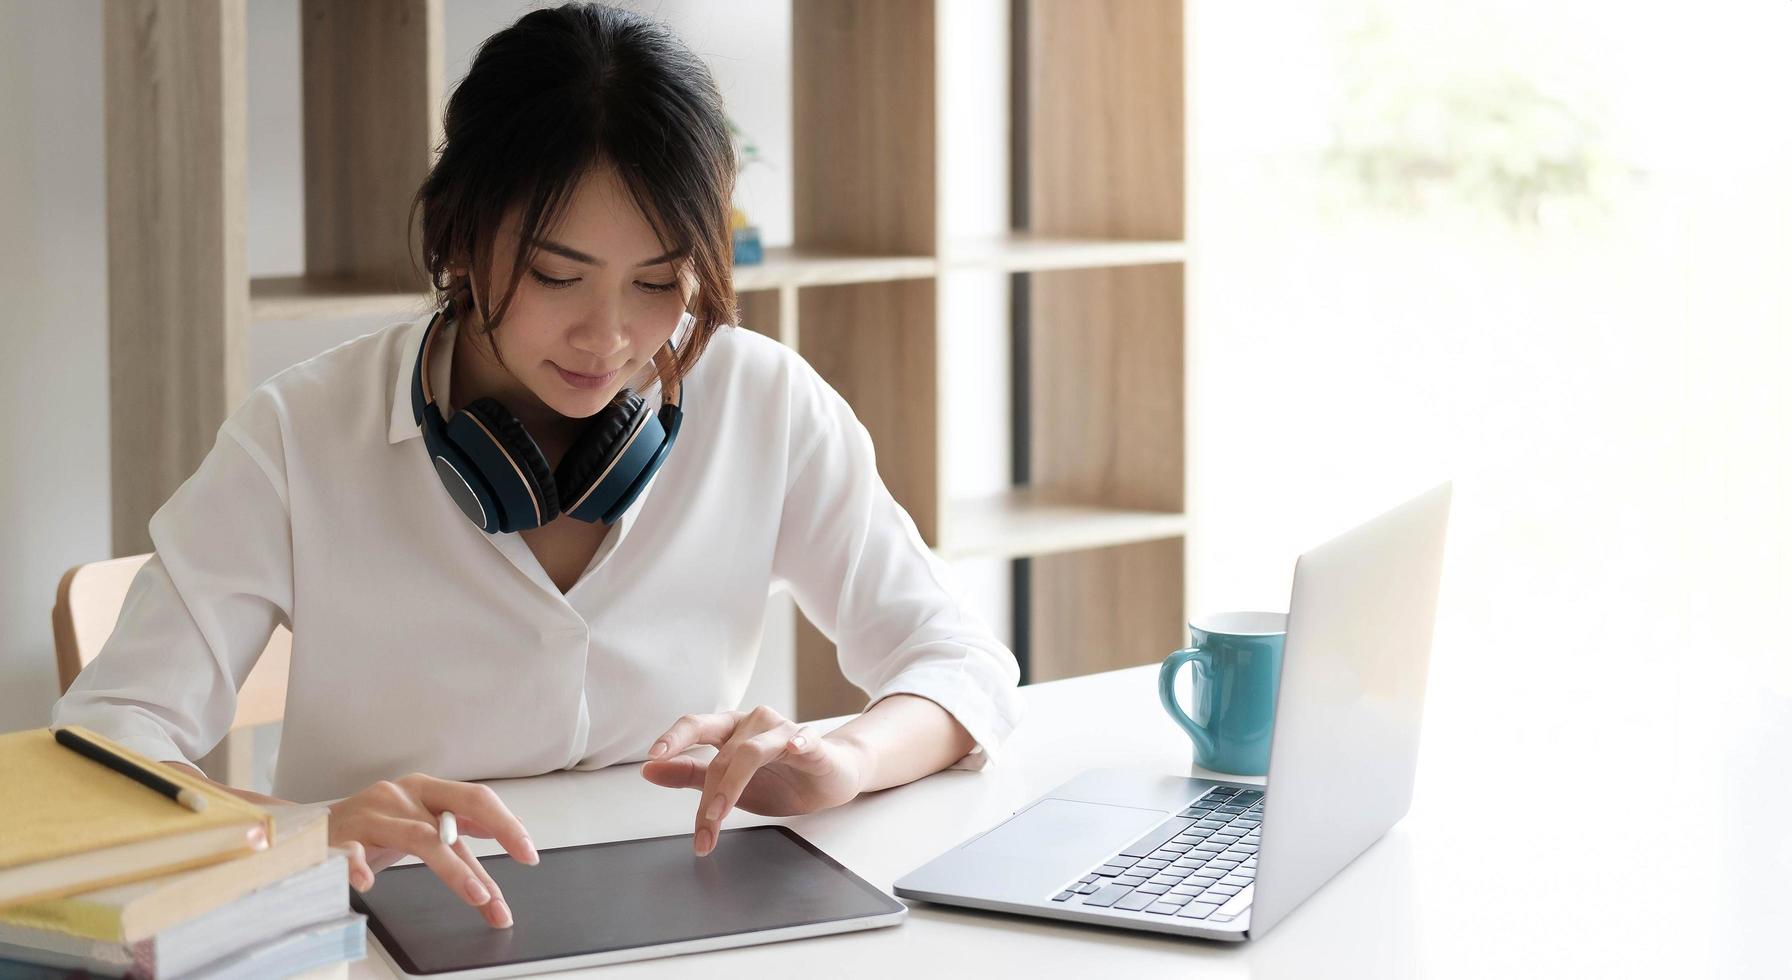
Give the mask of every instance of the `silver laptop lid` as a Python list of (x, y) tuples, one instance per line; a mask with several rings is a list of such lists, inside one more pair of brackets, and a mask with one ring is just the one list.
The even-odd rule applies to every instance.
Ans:
[(1406, 813), (1411, 800), (1421, 717), (1451, 491), (1447, 482), (1300, 556), (1296, 566), (1272, 742), (1250, 933), (1265, 932), (1381, 836)]

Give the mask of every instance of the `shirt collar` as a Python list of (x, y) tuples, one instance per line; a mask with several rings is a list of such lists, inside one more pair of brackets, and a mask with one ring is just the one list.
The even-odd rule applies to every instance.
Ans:
[[(393, 381), (388, 443), (395, 444), (421, 436), (421, 431), (412, 414), (411, 397), (412, 377), (424, 331), (435, 314), (433, 310), (416, 321), (404, 334), (396, 375)], [(451, 355), (457, 330), (457, 322), (449, 319), (441, 326), (441, 332), (433, 349), (433, 363), (429, 365), (431, 391), (435, 396), (438, 409), (449, 404), (451, 367)]]

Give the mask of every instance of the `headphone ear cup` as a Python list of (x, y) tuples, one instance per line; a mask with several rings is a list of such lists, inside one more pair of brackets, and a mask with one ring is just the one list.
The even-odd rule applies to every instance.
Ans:
[(638, 424), (645, 405), (644, 399), (628, 389), (624, 389), (581, 433), (579, 437), (567, 451), (555, 473), (560, 496), (570, 512), (583, 502)]
[(559, 499), (555, 482), (544, 456), (523, 425), (496, 400), (488, 397), (477, 399), (462, 410), (483, 424), (506, 456), (514, 463), (540, 508), (539, 525), (545, 525), (559, 515)]
[[(481, 476), (478, 469), (455, 444), (452, 439), (444, 438), (441, 442), (432, 444), (429, 450), (432, 465), (449, 496), (471, 522), (488, 533), (499, 531), (503, 522), (501, 505)], [(436, 411), (432, 405), (429, 410)]]

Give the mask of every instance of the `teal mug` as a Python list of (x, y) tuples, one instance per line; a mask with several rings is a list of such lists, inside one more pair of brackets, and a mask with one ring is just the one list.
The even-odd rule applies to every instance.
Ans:
[[(1208, 770), (1237, 775), (1266, 775), (1286, 630), (1286, 614), (1266, 612), (1232, 612), (1207, 615), (1189, 624), (1192, 646), (1169, 655), (1160, 668), (1160, 698), (1165, 709), (1193, 740), (1195, 765)], [(1175, 680), (1184, 663), (1192, 666), (1194, 718), (1184, 711), (1176, 695)]]

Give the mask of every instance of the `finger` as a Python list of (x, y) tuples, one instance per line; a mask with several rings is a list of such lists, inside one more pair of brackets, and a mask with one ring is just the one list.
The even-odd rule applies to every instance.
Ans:
[[(795, 729), (795, 725), (774, 709), (764, 705), (760, 705), (740, 718), (731, 737), (721, 746), (709, 764), (698, 810), (700, 820), (715, 806), (714, 795), (720, 791), (720, 779), (725, 776), (734, 756), (743, 747), (767, 732), (783, 732), (787, 734)], [(722, 803), (724, 810), (733, 803), (725, 799)]]
[(426, 821), (380, 816), (368, 819), (368, 837), (377, 844), (398, 848), (419, 858), (458, 895), (475, 907), (484, 907), (493, 897), (479, 877), (453, 849), (441, 843), (435, 824)]
[(730, 741), (710, 764), (699, 804), (694, 843), (695, 852), (700, 856), (711, 852), (719, 836), (719, 826), (746, 785), (760, 768), (783, 754), (788, 740), (796, 726), (785, 721), (779, 728)]
[(788, 751), (791, 732), (795, 727), (792, 723), (788, 727), (766, 732), (747, 740), (737, 747), (719, 775), (715, 775), (713, 766), (704, 817), (719, 823), (732, 811), (745, 789), (759, 769), (783, 757)]
[(472, 817), (463, 815), (458, 818), (459, 836), (463, 838), (482, 838), (489, 839), (494, 837), (494, 833)]
[(348, 841), (339, 845), (345, 852), (348, 865), (348, 873), (351, 886), (360, 892), (367, 892), (374, 883), (374, 873), (366, 858), (365, 847), (358, 841)]
[(824, 769), (831, 764), (824, 752), (818, 751), (819, 735), (812, 726), (804, 726), (797, 729), (786, 742), (786, 750), (781, 759), (786, 763), (800, 769)]
[(720, 746), (733, 734), (737, 724), (747, 716), (745, 712), (733, 711), (719, 713), (687, 714), (679, 718), (651, 747), (648, 754), (650, 759), (664, 759), (683, 751), (692, 745), (701, 744)]
[(405, 852), (392, 848), (374, 846), (366, 850), (366, 859), (368, 866), (375, 874), (394, 864), (405, 856)]
[(522, 823), (516, 818), (492, 789), (487, 785), (446, 780), (422, 774), (404, 777), (414, 781), (414, 788), (421, 803), (433, 813), (451, 809), (462, 819), (471, 819), (498, 841), (512, 857), (522, 863), (532, 865), (539, 863), (539, 857)]
[[(331, 845), (348, 850), (352, 848), (370, 874), (375, 875), (402, 858), (405, 852), (378, 844), (367, 834), (367, 825), (373, 815), (357, 812), (340, 819), (333, 815), (331, 819)], [(367, 885), (371, 888), (371, 878)]]
[(670, 788), (702, 788), (710, 761), (681, 755), (659, 760), (651, 760), (643, 765), (642, 773), (645, 778), (658, 785)]
[(450, 847), (463, 860), (479, 879), (491, 896), (491, 901), (484, 905), (482, 910), (487, 922), (495, 928), (510, 928), (513, 924), (513, 917), (501, 890), (482, 863), (472, 852), (463, 839)]
[(460, 838), (467, 838), (494, 839), (496, 836), (494, 832), (476, 819), (461, 813), (458, 817), (458, 828)]

